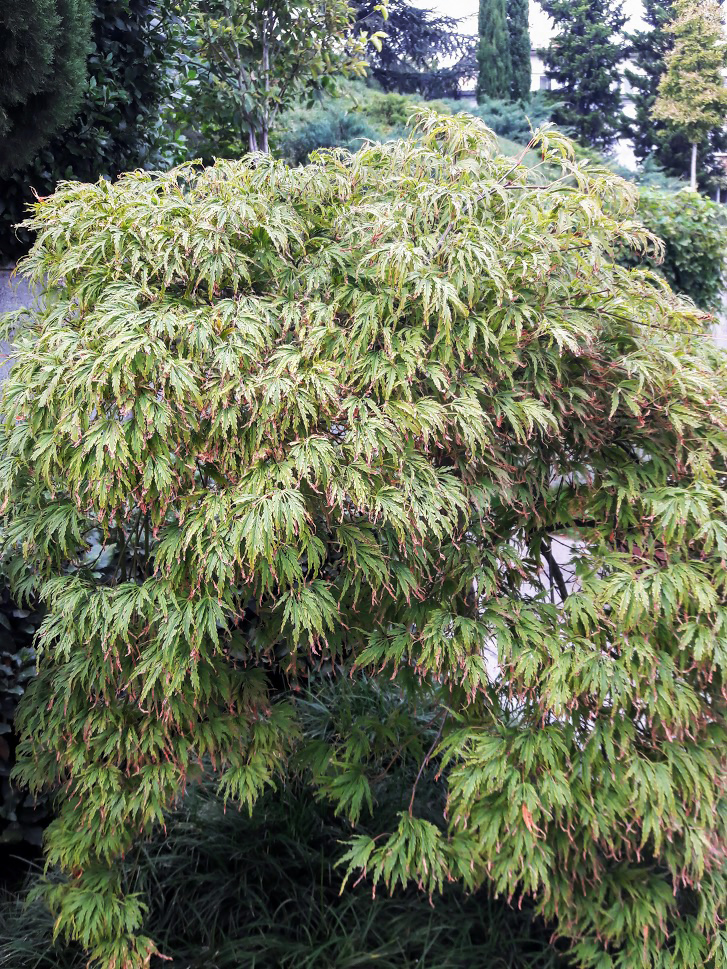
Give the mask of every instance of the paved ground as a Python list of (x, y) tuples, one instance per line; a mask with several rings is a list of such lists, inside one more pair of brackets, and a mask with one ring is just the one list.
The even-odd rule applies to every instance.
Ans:
[(8, 312), (28, 304), (31, 298), (27, 286), (24, 281), (12, 275), (12, 269), (2, 268), (0, 271), (0, 314)]
[(720, 322), (715, 329), (714, 333), (716, 341), (721, 345), (727, 347), (727, 316), (722, 316)]
[[(0, 269), (0, 315), (28, 305), (32, 298), (25, 282), (12, 275), (12, 269)], [(6, 360), (9, 347), (6, 342), (0, 340), (0, 381), (6, 376), (7, 366)]]

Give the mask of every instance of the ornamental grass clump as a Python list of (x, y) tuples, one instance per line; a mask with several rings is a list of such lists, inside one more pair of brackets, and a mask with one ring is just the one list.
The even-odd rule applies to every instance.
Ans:
[[(16, 322), (13, 368), (3, 390), (3, 536), (17, 592), (39, 595), (47, 612), (38, 637), (39, 674), (22, 702), (18, 779), (36, 789), (57, 785), (61, 812), (46, 834), (47, 862), (65, 874), (42, 888), (60, 932), (80, 942), (103, 969), (140, 969), (158, 948), (145, 925), (145, 903), (121, 863), (200, 775), (216, 778), (221, 799), (252, 811), (261, 794), (298, 775), (353, 828), (340, 873), (392, 892), (409, 883), (434, 896), (451, 879), (515, 900), (530, 895), (584, 967), (629, 969), (725, 965), (727, 807), (725, 762), (727, 357), (705, 336), (704, 319), (650, 272), (613, 263), (623, 244), (648, 251), (659, 245), (633, 218), (634, 189), (610, 172), (574, 162), (568, 141), (546, 129), (533, 140), (544, 167), (537, 172), (497, 155), (491, 132), (472, 118), (423, 113), (406, 141), (320, 154), (300, 169), (261, 156), (89, 185), (68, 183), (37, 205), (29, 225), (38, 235), (24, 272), (49, 290), (42, 306)], [(305, 711), (329, 704), (328, 680), (388, 681), (403, 697), (391, 717), (332, 711), (324, 730)]]

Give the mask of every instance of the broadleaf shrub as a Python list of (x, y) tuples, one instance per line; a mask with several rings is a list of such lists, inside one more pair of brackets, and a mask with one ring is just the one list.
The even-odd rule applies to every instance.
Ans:
[[(727, 252), (727, 223), (722, 206), (688, 189), (676, 192), (640, 187), (638, 213), (643, 223), (664, 242), (664, 258), (656, 267), (674, 290), (690, 297), (699, 306), (711, 311), (721, 309), (725, 283), (725, 260)], [(626, 251), (627, 263), (634, 264), (637, 258)]]
[[(566, 965), (550, 941), (550, 928), (535, 917), (528, 899), (518, 908), (488, 896), (486, 892), (468, 893), (455, 883), (433, 901), (414, 886), (392, 898), (380, 893), (374, 899), (365, 881), (341, 894), (335, 862), (351, 827), (326, 804), (318, 802), (311, 784), (301, 777), (260, 798), (252, 814), (226, 809), (210, 780), (192, 785), (182, 804), (167, 814), (166, 827), (124, 860), (124, 874), (133, 890), (143, 891), (150, 904), (147, 924), (175, 969), (352, 969), (368, 965), (391, 969), (456, 969), (479, 965), (502, 969), (557, 969)], [(323, 692), (300, 700), (307, 729), (325, 737), (334, 721), (354, 716), (364, 729), (382, 734), (405, 722), (416, 727), (415, 743), (376, 786), (378, 810), (395, 818), (402, 786), (410, 789), (419, 768), (415, 754), (425, 752), (437, 733), (436, 712), (421, 702), (416, 719), (406, 709), (407, 697), (394, 687), (340, 677)], [(83, 969), (87, 961), (77, 946), (52, 942), (53, 918), (38, 902), (25, 904), (27, 895), (20, 893), (0, 903), (0, 965), (21, 969)], [(436, 783), (430, 771), (421, 784), (423, 797), (437, 801)], [(31, 893), (37, 882), (37, 874), (29, 881)], [(384, 740), (380, 753), (391, 753)]]
[(10, 776), (15, 759), (16, 735), (14, 729), (15, 714), (28, 683), (35, 674), (36, 656), (33, 641), (41, 620), (40, 614), (33, 608), (20, 608), (11, 596), (7, 578), (0, 573), (0, 850), (4, 854), (17, 853), (17, 845), (24, 843), (39, 846), (44, 825), (48, 822), (50, 812), (47, 799), (36, 800), (28, 792), (11, 783)]
[[(568, 140), (546, 128), (535, 141), (541, 164), (562, 169), (551, 183), (499, 152), (482, 122), (424, 112), (405, 141), (319, 154), (299, 169), (263, 156), (90, 185), (68, 184), (37, 204), (29, 227), (38, 233), (24, 273), (50, 291), (41, 307), (17, 319), (12, 371), (3, 388), (1, 490), (6, 553), (19, 555), (47, 612), (39, 634), (40, 671), (22, 703), (18, 778), (34, 789), (58, 783), (63, 807), (46, 834), (47, 861), (63, 873), (43, 891), (60, 933), (74, 938), (105, 969), (144, 966), (156, 950), (143, 899), (118, 861), (161, 824), (189, 780), (212, 775), (224, 800), (248, 809), (296, 773), (355, 828), (341, 861), (351, 878), (399, 891), (406, 884), (434, 894), (451, 880), (509, 898), (531, 897), (584, 967), (723, 965), (727, 835), (725, 714), (727, 359), (704, 331), (705, 319), (653, 273), (615, 263), (623, 244), (646, 251), (659, 246), (634, 218), (637, 190), (607, 170), (575, 163)], [(393, 724), (352, 711), (321, 731), (307, 717), (304, 696), (327, 708), (326, 677), (391, 680), (406, 698)], [(377, 792), (402, 756), (417, 760), (415, 777), (381, 813)], [(96, 538), (117, 566), (100, 577), (87, 551)], [(426, 750), (418, 720), (422, 707), (433, 709)]]

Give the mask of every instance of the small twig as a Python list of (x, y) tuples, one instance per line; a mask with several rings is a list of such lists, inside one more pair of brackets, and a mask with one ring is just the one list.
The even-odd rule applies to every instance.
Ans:
[(698, 331), (691, 331), (673, 328), (640, 320), (613, 312), (607, 309), (596, 309), (588, 307), (573, 306), (569, 304), (556, 304), (560, 309), (588, 312), (597, 316), (607, 316), (620, 321), (651, 328), (659, 331), (663, 331), (688, 336), (705, 337), (703, 338), (712, 339), (712, 334)]
[(561, 570), (553, 555), (552, 550), (545, 540), (541, 540), (541, 553), (545, 559), (548, 565), (550, 578), (554, 580), (563, 601), (564, 603), (568, 597), (568, 590)]
[(445, 724), (449, 715), (449, 711), (446, 711), (433, 742), (422, 763), (417, 774), (412, 790), (409, 806), (409, 815), (413, 816), (413, 805), (418, 784), (425, 769), (439, 741)]

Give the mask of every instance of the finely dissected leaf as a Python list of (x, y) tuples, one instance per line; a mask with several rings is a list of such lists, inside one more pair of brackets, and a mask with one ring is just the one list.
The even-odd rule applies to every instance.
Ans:
[(569, 141), (547, 127), (535, 138), (551, 180), (497, 154), (492, 136), (479, 122), (424, 112), (406, 141), (324, 153), (297, 170), (263, 157), (87, 185), (68, 183), (36, 205), (31, 223), (39, 238), (24, 268), (49, 293), (15, 335), (11, 373), (3, 385), (1, 483), (4, 550), (16, 591), (39, 594), (47, 613), (38, 636), (39, 672), (21, 704), (18, 779), (31, 787), (60, 786), (62, 809), (47, 836), (47, 859), (68, 877), (45, 890), (60, 932), (78, 940), (105, 969), (142, 966), (154, 947), (143, 932), (142, 900), (125, 893), (117, 863), (202, 773), (212, 775), (224, 801), (254, 810), (263, 792), (298, 776), (354, 828), (345, 861), (349, 874), (395, 890), (411, 881), (432, 894), (451, 878), (513, 898), (529, 892), (584, 967), (680, 966), (718, 958), (727, 892), (725, 673), (727, 666), (727, 362), (704, 330), (705, 317), (650, 274), (614, 262), (623, 245), (660, 251), (633, 219), (634, 190), (607, 170), (574, 162)]

